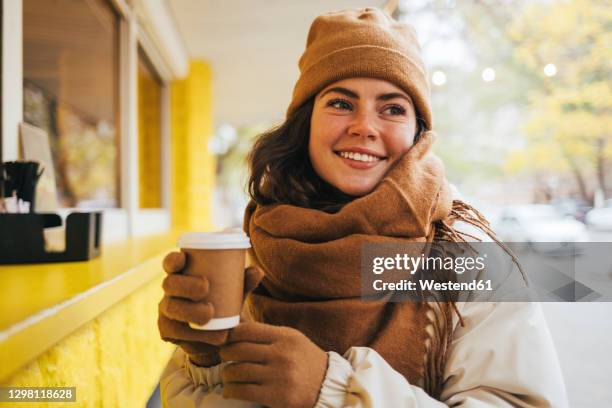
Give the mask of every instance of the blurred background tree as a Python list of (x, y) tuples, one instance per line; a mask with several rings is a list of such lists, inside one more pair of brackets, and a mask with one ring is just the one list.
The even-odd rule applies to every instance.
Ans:
[(538, 78), (515, 57), (514, 44), (507, 31), (516, 14), (524, 8), (525, 1), (498, 1), (494, 2), (439, 0), (426, 1), (408, 1), (401, 3), (400, 19), (415, 25), (422, 46), (424, 58), (431, 76), (434, 129), (440, 138), (435, 148), (445, 163), (449, 180), (458, 186), (465, 198), (494, 202), (508, 199), (508, 184), (516, 192), (510, 199), (517, 203), (533, 200), (532, 184), (537, 184), (537, 179), (529, 176), (526, 183), (507, 171), (505, 164), (514, 151), (524, 150), (526, 142), (521, 127), (528, 115), (527, 94)]
[[(610, 1), (582, 0), (573, 2), (505, 0), (491, 1), (418, 0), (402, 2), (401, 18), (415, 25), (432, 78), (435, 127), (442, 142), (435, 147), (445, 162), (450, 179), (469, 195), (492, 200), (506, 199), (508, 189), (513, 190), (519, 201), (547, 201), (574, 196), (592, 204), (598, 190), (600, 200), (611, 194), (606, 174), (610, 172), (611, 135), (612, 21)], [(483, 183), (492, 188), (492, 194), (482, 194)]]
[[(577, 0), (546, 5), (531, 5), (515, 18), (509, 30), (510, 36), (515, 43), (515, 54), (517, 59), (540, 76), (537, 84), (529, 93), (530, 118), (525, 127), (529, 142), (526, 149), (513, 157), (513, 171), (533, 168), (536, 162), (538, 167), (559, 171), (559, 161), (573, 175), (581, 196), (586, 202), (592, 202), (597, 191), (601, 200), (610, 195), (606, 174), (610, 169), (612, 154), (612, 9), (610, 1)], [(538, 154), (545, 148), (549, 154)]]

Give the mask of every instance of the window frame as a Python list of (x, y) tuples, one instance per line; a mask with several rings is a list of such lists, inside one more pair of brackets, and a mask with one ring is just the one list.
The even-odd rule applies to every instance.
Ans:
[[(104, 214), (103, 231), (103, 241), (108, 242), (125, 239), (131, 237), (164, 233), (171, 229), (171, 134), (171, 105), (170, 84), (173, 79), (172, 69), (165, 60), (148, 33), (141, 25), (134, 10), (127, 4), (126, 0), (106, 0), (119, 17), (119, 98), (118, 102), (119, 156), (119, 208), (101, 208)], [(137, 88), (138, 50), (139, 44), (162, 80), (161, 99), (161, 183), (162, 207), (158, 209), (140, 209), (139, 204), (137, 104), (138, 99)], [(20, 160), (18, 128), (23, 119), (23, 0), (2, 0), (2, 44), (1, 98), (2, 103), (1, 120), (1, 147), (2, 161)], [(69, 212), (84, 210), (77, 208), (64, 208), (57, 211), (65, 218)]]
[(10, 161), (19, 159), (18, 144), (18, 132), (19, 124), (23, 119), (23, 60), (22, 13), (22, 0), (2, 0), (2, 71), (1, 75), (2, 85), (2, 121), (2, 161)]

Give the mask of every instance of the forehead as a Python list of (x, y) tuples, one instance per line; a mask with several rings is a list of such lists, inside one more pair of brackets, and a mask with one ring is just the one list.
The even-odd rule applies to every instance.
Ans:
[(383, 93), (399, 93), (407, 95), (403, 90), (394, 84), (385, 80), (374, 78), (357, 77), (355, 78), (349, 78), (340, 80), (327, 85), (317, 94), (317, 98), (329, 89), (337, 87), (345, 88), (365, 97), (370, 95), (374, 96)]

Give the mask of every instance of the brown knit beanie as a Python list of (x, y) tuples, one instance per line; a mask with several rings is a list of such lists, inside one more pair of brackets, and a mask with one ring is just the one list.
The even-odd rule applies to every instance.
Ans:
[(346, 10), (324, 14), (316, 18), (310, 28), (305, 51), (299, 61), (300, 76), (295, 86), (291, 103), (287, 111), (287, 117), (311, 97), (330, 84), (339, 80), (354, 77), (368, 77), (386, 80), (401, 88), (410, 95), (415, 105), (417, 115), (423, 119), (429, 131), (432, 127), (430, 100), (430, 90), (426, 69), (422, 60), (414, 28), (408, 24), (398, 22), (381, 10), (373, 8)]

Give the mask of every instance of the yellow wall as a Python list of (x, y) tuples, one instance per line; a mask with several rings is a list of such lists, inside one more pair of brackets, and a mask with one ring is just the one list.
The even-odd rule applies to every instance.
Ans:
[[(19, 407), (143, 407), (156, 385), (162, 370), (174, 349), (172, 345), (160, 340), (156, 323), (157, 319), (157, 305), (162, 296), (161, 283), (163, 277), (161, 273), (158, 278), (154, 279), (139, 290), (82, 327), (26, 366), (2, 385), (7, 386), (75, 386), (77, 391), (77, 403), (19, 403)], [(10, 406), (6, 403), (0, 403), (0, 407)]]
[[(9, 378), (2, 386), (77, 386), (77, 403), (20, 403), (19, 407), (142, 407), (158, 382), (161, 373), (175, 346), (160, 340), (156, 324), (157, 318), (157, 305), (162, 296), (161, 283), (163, 276), (160, 262), (160, 275), (99, 316), (62, 340)], [(211, 69), (204, 61), (192, 61), (188, 78), (172, 84), (171, 90), (172, 128), (171, 140), (172, 152), (172, 205), (173, 227), (183, 230), (196, 230), (209, 229), (211, 225), (210, 204), (216, 164), (206, 145), (213, 132), (212, 116)], [(6, 403), (0, 403), (0, 407), (10, 406)]]
[(173, 149), (172, 156), (173, 166), (172, 183), (173, 187), (172, 196), (172, 206), (173, 226), (181, 229), (204, 230), (211, 228), (210, 207), (216, 164), (215, 160), (208, 150), (208, 141), (213, 134), (212, 111), (212, 85), (211, 70), (208, 64), (202, 61), (191, 61), (189, 75), (186, 79), (174, 83), (172, 87), (172, 143)]

